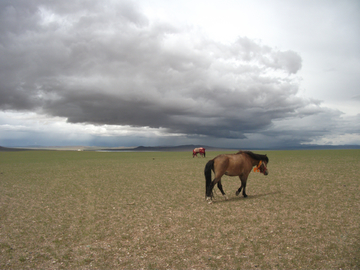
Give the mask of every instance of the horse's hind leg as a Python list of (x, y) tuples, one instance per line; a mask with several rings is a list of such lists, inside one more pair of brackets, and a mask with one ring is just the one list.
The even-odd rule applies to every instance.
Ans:
[[(221, 180), (221, 178), (215, 178), (208, 187), (206, 192), (207, 196), (206, 200), (210, 203), (211, 203), (213, 196), (213, 190), (214, 186), (220, 182)], [(219, 188), (219, 185), (218, 186)]]
[(216, 184), (215, 179), (214, 179), (207, 188), (206, 193), (206, 200), (211, 201), (211, 200), (213, 197), (213, 189), (215, 185)]
[(222, 187), (221, 180), (217, 183), (217, 185), (218, 187), (225, 199), (226, 200), (228, 200), (228, 198), (224, 191)]
[[(213, 170), (215, 174), (215, 178), (207, 188), (207, 193), (206, 191), (208, 201), (211, 202), (212, 196), (212, 190), (216, 184), (217, 184), (221, 181), (221, 178), (225, 173), (228, 166), (229, 161), (220, 159), (219, 161), (216, 159), (214, 159), (214, 164), (212, 170)], [(225, 194), (223, 190), (222, 191), (222, 186), (220, 182), (220, 186), (219, 184), (218, 187), (222, 193), (223, 194)]]

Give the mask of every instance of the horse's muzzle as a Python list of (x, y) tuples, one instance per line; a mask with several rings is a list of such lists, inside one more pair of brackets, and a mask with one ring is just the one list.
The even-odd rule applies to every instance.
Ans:
[(264, 173), (264, 175), (268, 175), (268, 171), (267, 169)]

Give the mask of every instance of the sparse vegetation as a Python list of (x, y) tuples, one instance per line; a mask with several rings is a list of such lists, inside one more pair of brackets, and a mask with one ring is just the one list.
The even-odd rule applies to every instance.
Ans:
[(358, 176), (359, 150), (323, 150), (319, 151), (266, 151), (270, 159), (268, 167), (270, 174), (266, 177), (257, 173), (250, 173), (247, 189), (248, 198), (234, 196), (240, 184), (238, 178), (223, 177), (223, 187), (230, 199), (225, 202), (219, 191), (215, 191), (216, 202), (210, 206), (204, 201), (205, 183), (203, 171), (206, 162), (220, 152), (207, 152), (207, 158), (192, 158), (192, 153), (181, 152), (114, 153), (54, 151), (0, 152), (0, 269), (7, 269), (123, 269), (246, 269), (251, 268), (274, 269), (359, 269), (360, 229), (360, 184)]

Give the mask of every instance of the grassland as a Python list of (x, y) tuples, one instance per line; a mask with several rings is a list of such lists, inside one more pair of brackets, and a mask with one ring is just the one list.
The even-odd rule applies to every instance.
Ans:
[(270, 159), (268, 177), (255, 172), (250, 174), (247, 188), (248, 198), (234, 196), (240, 184), (238, 178), (223, 177), (223, 187), (229, 197), (228, 201), (223, 200), (219, 191), (215, 192), (217, 201), (211, 205), (205, 204), (205, 183), (203, 172), (205, 162), (220, 153), (210, 151), (207, 158), (192, 158), (190, 153), (178, 152), (122, 153), (47, 151), (0, 152), (0, 269), (242, 269), (258, 268), (263, 269), (360, 269), (360, 187), (359, 172), (360, 150), (316, 150), (310, 151), (266, 151)]

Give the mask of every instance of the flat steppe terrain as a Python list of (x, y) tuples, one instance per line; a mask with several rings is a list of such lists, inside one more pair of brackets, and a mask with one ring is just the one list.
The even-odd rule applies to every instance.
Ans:
[(192, 152), (133, 152), (21, 151), (0, 153), (0, 269), (255, 269), (360, 269), (360, 192), (359, 170), (360, 150), (312, 150), (308, 151), (254, 151), (269, 156), (269, 176), (251, 172), (247, 187), (248, 198), (234, 196), (241, 183), (237, 177), (223, 177), (223, 187), (230, 199), (225, 201), (218, 190), (215, 195), (216, 201), (209, 206), (205, 201), (205, 181), (203, 172), (206, 162), (222, 152), (209, 151), (206, 158), (192, 158)]

